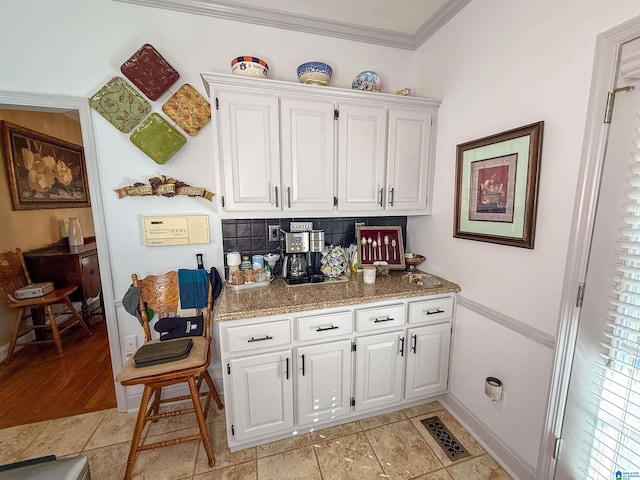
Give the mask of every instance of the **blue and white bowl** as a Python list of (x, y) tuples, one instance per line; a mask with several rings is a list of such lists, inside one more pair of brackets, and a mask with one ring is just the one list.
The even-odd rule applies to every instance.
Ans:
[(332, 67), (326, 63), (313, 61), (315, 62), (310, 62), (304, 63), (297, 67), (297, 75), (300, 82), (305, 84), (328, 85), (332, 75)]

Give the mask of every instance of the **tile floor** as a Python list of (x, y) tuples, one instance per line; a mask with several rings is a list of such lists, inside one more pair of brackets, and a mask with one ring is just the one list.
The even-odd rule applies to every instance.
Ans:
[[(134, 479), (173, 480), (183, 479), (202, 480), (315, 480), (413, 479), (418, 480), (503, 480), (511, 478), (437, 401), (426, 404), (329, 428), (233, 453), (229, 452), (227, 445), (224, 413), (212, 406), (208, 420), (216, 461), (215, 467), (209, 468), (203, 447), (194, 441), (140, 453), (134, 471)], [(123, 476), (136, 416), (112, 409), (0, 430), (0, 464), (53, 454), (60, 457), (81, 453), (88, 456), (92, 480), (121, 480)], [(472, 455), (452, 463), (419, 421), (436, 414), (449, 430)], [(158, 441), (179, 430), (198, 430), (192, 415), (171, 418), (147, 427), (144, 434), (147, 442)]]

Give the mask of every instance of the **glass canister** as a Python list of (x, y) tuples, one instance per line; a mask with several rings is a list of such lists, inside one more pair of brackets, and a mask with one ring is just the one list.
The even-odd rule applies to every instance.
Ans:
[(255, 271), (255, 279), (256, 283), (262, 283), (267, 281), (266, 276), (266, 269), (264, 268), (257, 268)]
[(253, 269), (249, 268), (249, 269), (243, 271), (244, 277), (244, 283), (247, 284), (251, 283), (255, 283), (256, 281), (255, 271)]
[(243, 272), (239, 270), (235, 270), (230, 273), (230, 280), (232, 285), (242, 285), (244, 280), (243, 277)]

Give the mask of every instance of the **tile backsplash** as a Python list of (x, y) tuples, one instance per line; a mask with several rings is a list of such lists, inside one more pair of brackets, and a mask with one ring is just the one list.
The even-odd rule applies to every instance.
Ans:
[(406, 234), (407, 216), (385, 216), (383, 217), (342, 217), (308, 218), (251, 219), (222, 219), (223, 248), (225, 253), (232, 251), (239, 251), (243, 255), (265, 254), (270, 252), (281, 253), (281, 246), (279, 241), (269, 241), (269, 225), (278, 225), (282, 230), (290, 231), (290, 221), (306, 221), (314, 223), (312, 228), (325, 231), (325, 243), (335, 245), (348, 246), (356, 242), (355, 223), (363, 223), (368, 226), (401, 226), (406, 247)]

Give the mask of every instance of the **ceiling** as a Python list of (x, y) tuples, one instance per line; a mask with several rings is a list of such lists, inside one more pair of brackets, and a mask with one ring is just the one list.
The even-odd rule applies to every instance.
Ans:
[[(173, 10), (196, 14), (329, 36), (404, 49), (415, 50), (472, 0), (366, 0), (362, 2), (338, 0), (261, 0), (115, 0), (120, 2)], [(268, 2), (268, 9), (263, 5)]]

